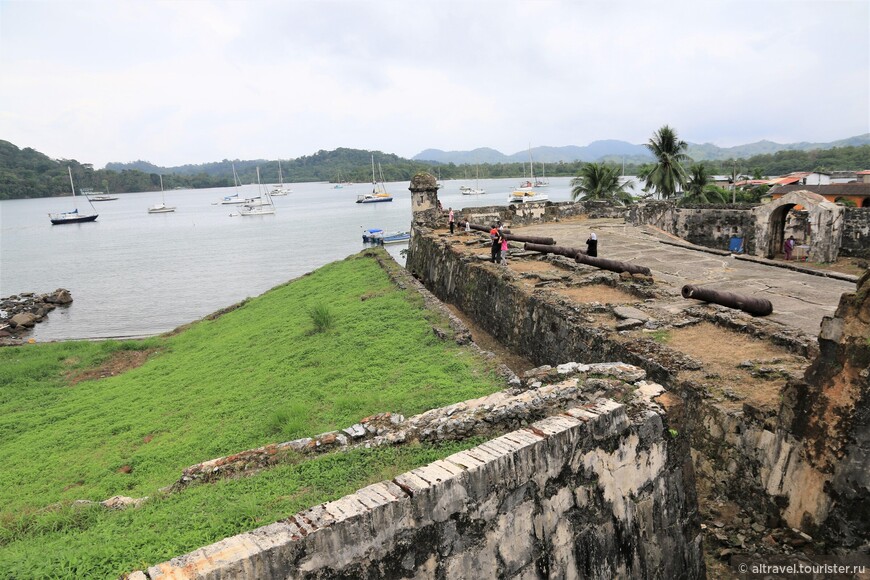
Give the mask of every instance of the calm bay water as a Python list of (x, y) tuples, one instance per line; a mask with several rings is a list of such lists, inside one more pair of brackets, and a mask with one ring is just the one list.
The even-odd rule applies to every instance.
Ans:
[[(235, 191), (231, 188), (171, 191), (166, 193), (166, 204), (178, 207), (173, 214), (147, 214), (147, 207), (161, 201), (159, 192), (121, 194), (117, 201), (93, 203), (100, 216), (96, 222), (51, 226), (47, 213), (73, 210), (72, 197), (0, 201), (0, 297), (25, 292), (46, 293), (60, 287), (69, 289), (75, 301), (69, 308), (57, 308), (30, 335), (38, 341), (67, 339), (145, 336), (168, 331), (332, 262), (363, 250), (362, 229), (408, 230), (411, 220), (409, 182), (386, 184), (394, 199), (393, 203), (355, 204), (356, 196), (371, 190), (371, 184), (359, 184), (337, 189), (327, 183), (295, 183), (289, 196), (274, 198), (277, 214), (268, 216), (231, 217), (237, 206), (213, 204)], [(447, 181), (438, 195), (444, 208), (506, 204), (508, 193), (518, 184), (518, 178), (479, 181), (488, 194), (468, 197), (459, 193), (459, 185), (474, 185), (474, 181)], [(570, 200), (570, 178), (552, 178), (549, 187), (541, 190), (553, 201)], [(406, 244), (386, 247), (399, 263)], [(257, 185), (240, 187), (240, 196), (257, 194)], [(84, 199), (76, 198), (81, 212), (89, 207)]]

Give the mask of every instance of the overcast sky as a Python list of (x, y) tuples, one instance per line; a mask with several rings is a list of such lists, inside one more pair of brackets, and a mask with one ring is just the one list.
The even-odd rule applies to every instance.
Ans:
[(435, 1), (431, 0), (361, 1), (23, 1), (0, 0), (0, 137), (22, 147), (31, 147), (55, 158), (72, 158), (101, 167), (109, 161), (146, 160), (165, 166), (233, 159), (292, 158), (341, 147), (380, 150), (409, 158), (427, 148), (459, 151), (488, 146), (509, 154), (534, 146), (586, 145), (602, 138), (644, 143), (657, 128), (669, 123), (685, 141), (730, 146), (762, 140), (827, 142), (870, 132), (870, 4), (869, 0), (635, 1)]

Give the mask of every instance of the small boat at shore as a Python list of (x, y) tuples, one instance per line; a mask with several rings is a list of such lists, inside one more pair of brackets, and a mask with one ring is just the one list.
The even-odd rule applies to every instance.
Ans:
[(410, 236), (410, 231), (386, 233), (381, 229), (369, 229), (363, 231), (362, 238), (364, 243), (380, 245), (409, 242)]
[[(74, 210), (60, 213), (48, 214), (52, 225), (91, 222), (95, 221), (98, 217), (98, 213), (87, 214), (79, 213), (77, 206)], [(75, 205), (75, 189), (70, 167), (68, 165), (68, 170), (72, 191), (73, 201)], [(92, 202), (85, 196), (93, 210)]]

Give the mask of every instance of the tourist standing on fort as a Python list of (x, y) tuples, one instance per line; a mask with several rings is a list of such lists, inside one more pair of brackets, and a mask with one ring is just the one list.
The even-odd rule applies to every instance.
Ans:
[(587, 255), (593, 257), (597, 257), (597, 246), (598, 242), (597, 240), (597, 236), (594, 232), (590, 233), (589, 237), (586, 242), (587, 248)]
[(789, 238), (785, 241), (784, 246), (784, 255), (786, 261), (791, 260), (793, 251), (795, 244), (795, 240), (793, 236), (789, 236)]
[(448, 219), (450, 234), (454, 234), (454, 227), (455, 223), (454, 218), (454, 212), (451, 207), (450, 209), (449, 207)]
[(507, 266), (508, 250), (508, 240), (503, 232), (499, 231), (499, 237), (501, 260), (501, 264)]
[(499, 239), (500, 237), (500, 233), (496, 225), (492, 223), (490, 232), (491, 244), (491, 263), (498, 263), (500, 260), (500, 248), (501, 248)]

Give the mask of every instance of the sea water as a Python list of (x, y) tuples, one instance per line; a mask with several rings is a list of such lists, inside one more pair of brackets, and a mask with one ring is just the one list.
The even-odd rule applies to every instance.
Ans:
[[(237, 216), (238, 206), (218, 204), (225, 195), (258, 196), (257, 184), (242, 187), (168, 191), (165, 195), (166, 204), (178, 208), (171, 214), (147, 214), (147, 208), (161, 201), (160, 192), (118, 194), (119, 200), (93, 203), (100, 217), (93, 223), (51, 225), (47, 214), (74, 209), (72, 196), (0, 202), (0, 297), (26, 292), (45, 293), (63, 287), (70, 291), (74, 301), (69, 307), (54, 309), (30, 336), (39, 341), (81, 338), (141, 337), (168, 331), (362, 250), (362, 230), (372, 228), (401, 232), (410, 229), (411, 217), (409, 182), (386, 183), (393, 203), (355, 204), (357, 196), (371, 191), (371, 184), (346, 185), (338, 190), (328, 183), (293, 183), (290, 195), (273, 198), (277, 213), (263, 216)], [(474, 180), (445, 181), (438, 195), (444, 209), (507, 204), (508, 193), (519, 184), (519, 178), (479, 180), (486, 195), (461, 195), (459, 185), (475, 185)], [(551, 178), (549, 187), (536, 190), (554, 201), (570, 200), (570, 178)], [(408, 244), (386, 246), (396, 260), (404, 264), (401, 252)], [(75, 198), (81, 212), (91, 210), (84, 198)]]

